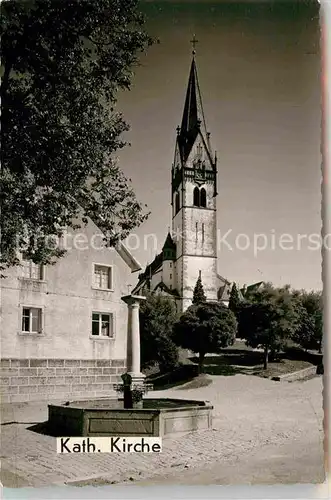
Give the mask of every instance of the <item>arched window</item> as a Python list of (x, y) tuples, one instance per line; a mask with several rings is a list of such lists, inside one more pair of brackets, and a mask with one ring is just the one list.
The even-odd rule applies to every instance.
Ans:
[(200, 192), (200, 201), (201, 207), (206, 207), (206, 191), (203, 187)]
[(179, 212), (180, 206), (180, 196), (178, 192), (177, 191), (175, 198), (175, 212), (177, 215), (178, 210)]
[(193, 193), (193, 205), (196, 206), (200, 207), (200, 192), (198, 187), (195, 187)]

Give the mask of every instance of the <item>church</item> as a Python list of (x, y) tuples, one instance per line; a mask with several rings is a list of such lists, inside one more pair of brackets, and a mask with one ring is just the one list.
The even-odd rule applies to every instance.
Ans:
[(217, 264), (217, 157), (211, 146), (211, 136), (206, 125), (198, 79), (195, 51), (193, 48), (192, 58), (181, 124), (177, 129), (174, 158), (171, 170), (172, 223), (161, 252), (155, 258), (139, 276), (139, 281), (131, 293), (144, 294), (148, 291), (165, 294), (174, 299), (179, 312), (185, 311), (192, 303), (193, 293), (197, 280), (201, 278), (207, 301), (228, 303), (232, 284), (218, 273)]

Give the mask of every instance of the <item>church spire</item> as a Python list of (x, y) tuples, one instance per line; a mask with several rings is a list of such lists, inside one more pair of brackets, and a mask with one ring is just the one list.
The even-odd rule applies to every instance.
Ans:
[(201, 94), (198, 79), (197, 69), (195, 57), (195, 45), (197, 42), (194, 35), (192, 42), (193, 47), (192, 54), (192, 59), (186, 95), (184, 108), (181, 125), (178, 131), (178, 140), (183, 160), (184, 160), (185, 162), (200, 131), (206, 144), (209, 150), (209, 135), (207, 131), (205, 119), (203, 110)]

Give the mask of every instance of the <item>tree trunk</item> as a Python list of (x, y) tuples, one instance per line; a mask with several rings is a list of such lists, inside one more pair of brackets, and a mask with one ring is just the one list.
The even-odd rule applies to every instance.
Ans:
[(205, 353), (201, 352), (200, 351), (199, 356), (198, 373), (201, 374), (203, 370), (203, 366), (204, 362)]
[(264, 351), (264, 369), (265, 371), (268, 367), (268, 346), (265, 346)]

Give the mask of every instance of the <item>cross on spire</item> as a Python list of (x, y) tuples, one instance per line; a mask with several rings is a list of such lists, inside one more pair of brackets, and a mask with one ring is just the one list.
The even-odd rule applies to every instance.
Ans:
[(197, 41), (196, 37), (194, 33), (192, 40), (190, 41), (192, 45), (193, 51), (192, 49), (192, 54), (195, 55), (196, 51), (195, 52), (195, 47), (198, 42), (198, 39)]

